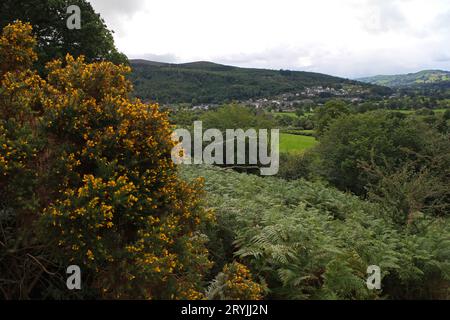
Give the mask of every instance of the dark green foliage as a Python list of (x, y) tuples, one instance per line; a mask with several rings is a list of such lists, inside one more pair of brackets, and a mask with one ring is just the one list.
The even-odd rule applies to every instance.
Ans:
[(241, 68), (216, 64), (207, 62), (202, 62), (183, 64), (172, 64), (160, 63), (142, 60), (132, 60), (131, 64), (133, 68), (133, 73), (131, 77), (137, 96), (145, 100), (153, 100), (162, 103), (189, 102), (194, 101), (198, 103), (221, 103), (258, 97), (268, 97), (287, 92), (298, 92), (309, 86), (316, 86), (337, 87), (344, 84), (370, 91), (374, 86), (349, 80), (316, 73), (290, 71), (292, 72), (281, 72), (272, 70)]
[(443, 117), (443, 119), (446, 120), (450, 120), (450, 109), (448, 109), (444, 112)]
[(186, 128), (191, 127), (195, 121), (199, 120), (202, 115), (205, 111), (197, 110), (192, 110), (181, 108), (177, 108), (179, 109), (169, 109), (169, 115), (171, 123), (179, 127)]
[(314, 120), (315, 118), (315, 127), (317, 135), (320, 136), (325, 132), (333, 121), (341, 117), (350, 113), (350, 109), (344, 101), (338, 100), (329, 100), (325, 105), (320, 107), (316, 109)]
[(431, 116), (435, 115), (434, 111), (430, 109), (423, 108), (418, 110), (414, 113), (417, 115), (422, 116)]
[[(410, 225), (414, 223), (416, 219), (425, 214), (431, 215), (436, 214), (446, 215), (450, 211), (450, 185), (448, 179), (445, 178), (446, 174), (450, 173), (450, 167), (447, 168), (447, 172), (436, 172), (429, 166), (422, 167), (416, 162), (405, 162), (400, 168), (392, 168), (387, 163), (382, 167), (372, 163), (363, 164), (362, 169), (377, 182), (368, 186), (369, 194), (368, 192), (369, 199), (385, 207), (391, 219), (397, 223), (403, 225)], [(436, 159), (436, 161), (443, 161), (444, 159)]]
[[(450, 226), (447, 219), (430, 220), (424, 217), (417, 219), (413, 227), (401, 229), (390, 219), (382, 207), (322, 185), (301, 180), (289, 182), (275, 178), (264, 178), (202, 166), (185, 166), (182, 171), (184, 176), (189, 179), (199, 176), (205, 177), (208, 205), (215, 210), (217, 217), (216, 227), (207, 231), (210, 235), (220, 233), (227, 236), (211, 239), (209, 246), (215, 257), (226, 257), (223, 250), (234, 246), (234, 252), (269, 289), (268, 299), (327, 299), (420, 298), (449, 298), (450, 262)], [(368, 265), (379, 265), (382, 272), (382, 291), (371, 291), (366, 288), (367, 269)], [(230, 256), (228, 261), (215, 260), (219, 268), (233, 260)]]
[(277, 175), (279, 177), (288, 180), (296, 180), (302, 178), (306, 179), (311, 177), (311, 167), (313, 159), (311, 154), (307, 152), (304, 153), (296, 154), (280, 153), (280, 164), (279, 171)]
[(300, 117), (304, 116), (305, 112), (303, 108), (299, 107), (300, 108), (297, 108), (295, 112), (296, 116), (300, 118)]
[(343, 117), (334, 121), (329, 128), (321, 138), (317, 151), (321, 161), (320, 167), (322, 176), (339, 188), (345, 190), (350, 190), (360, 195), (365, 193), (365, 189), (370, 182), (375, 183), (361, 168), (361, 163), (374, 161), (376, 165), (383, 167), (401, 168), (408, 161), (416, 161), (416, 168), (428, 168), (435, 176), (439, 176), (442, 181), (448, 181), (447, 171), (450, 165), (450, 143), (447, 135), (440, 133), (416, 117), (409, 117), (400, 113), (395, 114), (382, 111), (377, 111)]
[(315, 126), (314, 121), (312, 116), (305, 116), (295, 120), (293, 124), (295, 127), (300, 128), (306, 130), (311, 130), (315, 128)]
[(293, 135), (297, 135), (313, 137), (315, 136), (315, 134), (313, 130), (294, 129), (293, 129), (287, 129), (282, 132), (285, 133)]
[[(38, 42), (37, 52), (39, 57), (38, 66), (39, 70), (43, 71), (43, 67), (45, 63), (56, 58), (62, 58), (68, 53), (76, 57), (80, 55), (84, 55), (88, 61), (102, 60), (105, 59), (117, 63), (127, 63), (127, 59), (125, 55), (119, 53), (115, 47), (111, 31), (109, 31), (99, 14), (95, 13), (90, 3), (85, 0), (2, 0), (0, 7), (0, 29), (13, 21), (18, 20), (31, 23)], [(70, 14), (67, 14), (67, 7), (71, 5), (76, 5), (80, 7), (81, 11), (81, 21), (82, 25), (80, 30), (69, 30), (66, 25), (66, 21)]]
[(375, 110), (380, 109), (380, 106), (375, 103), (371, 102), (365, 102), (360, 104), (359, 104), (353, 108), (355, 112), (360, 113), (362, 113)]
[(203, 129), (213, 128), (218, 129), (224, 132), (227, 129), (235, 129), (239, 128), (244, 130), (252, 128), (257, 129), (269, 129), (275, 127), (275, 122), (271, 115), (263, 112), (259, 112), (255, 110), (235, 104), (223, 106), (215, 110), (212, 110), (204, 113), (200, 118), (203, 122)]
[(281, 115), (276, 117), (277, 119), (276, 118), (279, 127), (288, 127), (292, 126), (294, 122), (296, 119), (290, 116), (281, 114), (283, 115)]
[[(204, 131), (208, 129), (218, 129), (222, 133), (223, 145), (222, 144), (224, 158), (223, 159), (224, 166), (227, 166), (226, 162), (227, 150), (226, 151), (227, 143), (227, 130), (242, 129), (245, 133), (250, 132), (249, 129), (254, 129), (257, 136), (260, 129), (269, 130), (268, 135), (271, 129), (276, 127), (276, 123), (271, 114), (270, 114), (247, 107), (235, 104), (230, 105), (225, 105), (219, 108), (205, 112), (201, 115), (200, 119), (202, 123)], [(245, 138), (245, 141), (240, 141), (238, 137), (234, 137), (234, 142), (235, 162), (230, 166), (240, 171), (253, 172), (259, 172), (260, 163), (254, 163), (250, 162), (250, 137)], [(238, 152), (239, 154), (238, 145), (239, 141), (245, 143), (245, 151), (244, 155), (245, 159), (244, 163), (237, 163)], [(204, 147), (210, 142), (204, 142)], [(252, 141), (253, 143), (257, 143), (257, 141)]]

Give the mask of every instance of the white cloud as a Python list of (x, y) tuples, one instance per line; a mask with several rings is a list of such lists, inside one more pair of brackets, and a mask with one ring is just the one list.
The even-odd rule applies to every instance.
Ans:
[(408, 30), (410, 27), (406, 18), (400, 7), (400, 1), (393, 0), (386, 3), (374, 0), (371, 1), (363, 2), (365, 6), (364, 14), (361, 19), (364, 27), (369, 33), (376, 33), (393, 31), (400, 30)]
[(141, 0), (89, 0), (95, 11), (101, 14), (102, 18), (106, 21), (110, 29), (112, 29), (120, 35), (125, 34), (126, 29), (126, 25), (131, 21), (136, 13), (142, 11), (140, 10), (145, 10), (146, 2)]
[(241, 66), (283, 69), (307, 70), (349, 77), (353, 77), (383, 73), (411, 72), (426, 68), (437, 68), (450, 69), (450, 50), (448, 45), (450, 38), (450, 1), (446, 0), (233, 0), (125, 0), (92, 0), (93, 7), (101, 13), (109, 27), (118, 31), (115, 35), (117, 47), (131, 57), (152, 58), (170, 62), (185, 62), (199, 60), (207, 60)]

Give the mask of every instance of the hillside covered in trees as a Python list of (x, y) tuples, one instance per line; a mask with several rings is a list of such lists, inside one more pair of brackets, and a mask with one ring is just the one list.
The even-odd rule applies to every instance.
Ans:
[(244, 68), (222, 65), (209, 62), (198, 62), (182, 64), (172, 64), (140, 60), (130, 60), (133, 71), (130, 78), (135, 88), (135, 95), (144, 100), (156, 101), (160, 103), (221, 103), (234, 100), (242, 100), (259, 97), (269, 97), (285, 93), (297, 93), (308, 87), (320, 86), (338, 89), (345, 88), (349, 95), (357, 96), (364, 93), (368, 95), (386, 91), (381, 87), (350, 80), (317, 73), (283, 70), (271, 70)]
[(412, 73), (401, 75), (381, 75), (370, 77), (360, 78), (356, 80), (377, 85), (391, 87), (393, 88), (432, 85), (446, 85), (449, 89), (450, 85), (450, 72), (441, 70), (425, 70), (416, 73)]

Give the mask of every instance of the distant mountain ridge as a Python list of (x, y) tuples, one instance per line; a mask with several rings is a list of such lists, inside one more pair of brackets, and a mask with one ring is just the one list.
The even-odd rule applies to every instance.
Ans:
[(307, 87), (320, 86), (334, 88), (349, 88), (355, 92), (357, 87), (361, 91), (381, 90), (379, 87), (355, 81), (317, 73), (298, 71), (245, 68), (224, 65), (206, 61), (176, 64), (137, 59), (130, 61), (133, 71), (130, 77), (133, 83), (136, 95), (145, 100), (151, 100), (163, 103), (177, 103), (181, 102), (198, 103), (221, 103), (233, 100), (245, 100), (250, 98), (275, 96), (280, 94), (298, 92)]
[(443, 83), (450, 83), (450, 71), (438, 70), (424, 70), (414, 73), (403, 74), (395, 75), (380, 75), (371, 77), (367, 77), (356, 79), (356, 80), (364, 82), (383, 86), (387, 86), (392, 88), (409, 87)]

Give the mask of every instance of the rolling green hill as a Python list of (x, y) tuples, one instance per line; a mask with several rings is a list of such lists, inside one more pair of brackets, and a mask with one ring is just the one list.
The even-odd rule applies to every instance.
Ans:
[(416, 73), (412, 73), (401, 75), (380, 75), (372, 77), (360, 78), (356, 80), (364, 82), (383, 86), (387, 86), (393, 88), (400, 87), (404, 87), (419, 86), (435, 84), (446, 84), (450, 87), (450, 71), (434, 70), (425, 70)]
[(338, 89), (344, 88), (350, 92), (360, 92), (370, 93), (379, 87), (350, 80), (317, 73), (282, 70), (274, 70), (242, 68), (217, 64), (205, 61), (181, 64), (172, 64), (141, 60), (130, 60), (133, 71), (130, 77), (134, 85), (136, 96), (144, 100), (152, 100), (161, 103), (178, 103), (182, 102), (195, 103), (221, 103), (232, 100), (244, 100), (257, 97), (269, 97), (289, 92), (300, 92), (306, 87), (322, 86)]

